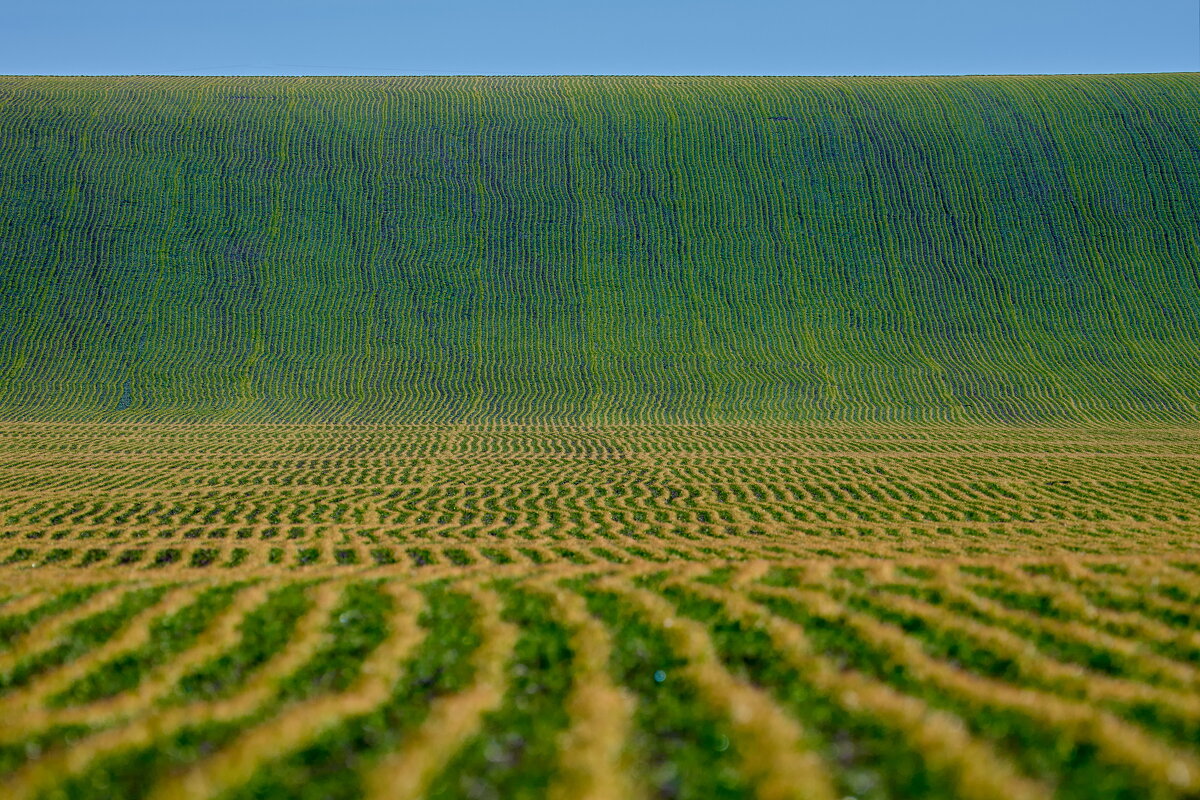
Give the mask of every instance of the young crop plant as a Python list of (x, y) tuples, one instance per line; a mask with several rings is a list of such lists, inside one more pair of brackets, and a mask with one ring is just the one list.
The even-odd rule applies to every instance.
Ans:
[(888, 77), (477, 76), (251, 77), (0, 77), (0, 799), (5, 800), (394, 800), (398, 798), (735, 799), (1194, 800), (1200, 787), (1200, 74)]
[(86, 704), (112, 696), (135, 687), (146, 673), (157, 665), (165, 663), (194, 641), (217, 613), (223, 610), (243, 587), (237, 584), (219, 584), (204, 591), (189, 605), (171, 614), (155, 620), (149, 624), (148, 637), (142, 646), (122, 654), (102, 664), (57, 694), (49, 698), (49, 705), (61, 707)]
[(585, 585), (576, 588), (584, 595), (590, 610), (608, 626), (614, 640), (610, 667), (621, 684), (636, 696), (637, 704), (628, 746), (635, 761), (639, 781), (659, 793), (667, 792), (678, 797), (737, 797), (746, 794), (748, 786), (736, 766), (737, 757), (728, 723), (699, 699), (696, 687), (681, 674), (687, 662), (674, 652), (664, 635), (640, 619), (618, 595)]
[(308, 595), (312, 587), (300, 582), (292, 582), (275, 589), (260, 606), (247, 613), (239, 626), (240, 640), (233, 648), (184, 676), (175, 687), (175, 696), (181, 701), (206, 700), (225, 695), (234, 690), (250, 675), (288, 645), (304, 613), (311, 607)]

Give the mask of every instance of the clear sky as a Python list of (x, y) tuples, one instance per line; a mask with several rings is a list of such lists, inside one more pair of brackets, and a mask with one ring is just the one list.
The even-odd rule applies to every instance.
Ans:
[(725, 74), (729, 75), (974, 74), (1200, 71), (1200, 0), (639, 0), (0, 0), (0, 74)]

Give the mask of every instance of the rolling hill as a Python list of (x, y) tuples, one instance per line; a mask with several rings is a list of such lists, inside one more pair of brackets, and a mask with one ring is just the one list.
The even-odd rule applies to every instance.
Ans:
[(1195, 422), (1200, 381), (1200, 76), (1179, 75), (862, 79), (769, 78), (0, 78), (0, 409), (5, 419), (410, 423), (1013, 422)]

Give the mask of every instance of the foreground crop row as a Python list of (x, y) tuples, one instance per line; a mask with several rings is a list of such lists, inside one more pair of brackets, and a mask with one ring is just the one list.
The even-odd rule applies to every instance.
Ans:
[(1200, 594), (1195, 590), (1200, 561), (1126, 558), (1025, 561), (1005, 566), (976, 562), (749, 562), (721, 567), (516, 570), (426, 580), (370, 576), (102, 581), (45, 581), (25, 572), (0, 604), (0, 785), (6, 798), (690, 797), (902, 798), (1185, 797), (1200, 791)]

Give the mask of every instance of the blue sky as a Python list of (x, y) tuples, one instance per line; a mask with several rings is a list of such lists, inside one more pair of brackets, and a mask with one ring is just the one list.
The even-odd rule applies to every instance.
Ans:
[(0, 74), (727, 74), (732, 75), (983, 74), (1200, 71), (1200, 0), (911, 0), (689, 0), (322, 0), (0, 0)]

